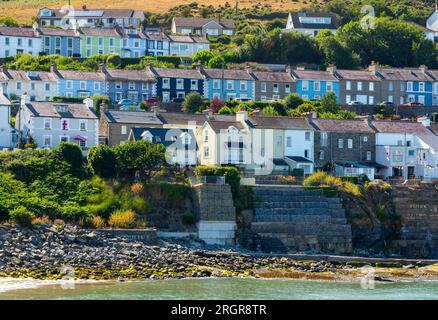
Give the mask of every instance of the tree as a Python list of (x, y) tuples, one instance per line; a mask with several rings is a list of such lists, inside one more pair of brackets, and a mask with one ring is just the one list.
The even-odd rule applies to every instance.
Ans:
[(211, 68), (221, 68), (225, 65), (225, 61), (223, 57), (221, 56), (215, 56), (209, 60), (208, 67)]
[(199, 62), (204, 65), (208, 65), (209, 61), (214, 57), (214, 55), (211, 51), (207, 50), (203, 50), (198, 52), (194, 55), (192, 60), (195, 62)]
[(340, 110), (340, 106), (337, 101), (336, 94), (332, 91), (323, 95), (323, 96), (320, 102), (321, 104), (321, 112), (330, 112), (335, 114), (339, 112)]
[(294, 109), (296, 108), (303, 103), (303, 99), (296, 93), (292, 93), (285, 97), (285, 99), (284, 102), (287, 109)]
[(18, 27), (19, 25), (17, 21), (13, 18), (9, 16), (1, 16), (0, 19), (0, 26), (14, 27)]
[(267, 106), (262, 110), (263, 116), (279, 116), (279, 113), (277, 112), (273, 106), (269, 105), (270, 106)]
[(80, 177), (84, 174), (83, 167), (83, 159), (84, 159), (81, 148), (76, 144), (65, 142), (61, 142), (59, 146), (55, 151), (59, 152), (63, 160), (69, 164), (71, 168), (71, 173), (75, 176)]
[(93, 171), (93, 173), (103, 178), (111, 178), (115, 177), (116, 173), (116, 158), (114, 150), (108, 146), (104, 145), (100, 145), (90, 148), (87, 158), (89, 164)]
[(360, 66), (361, 61), (359, 55), (355, 53), (337, 38), (333, 33), (328, 30), (323, 30), (316, 35), (316, 39), (325, 57), (325, 64), (333, 64), (340, 68), (347, 69), (354, 69)]
[(184, 112), (189, 112), (194, 113), (202, 109), (202, 108), (205, 104), (204, 99), (198, 92), (190, 92), (185, 98), (183, 104), (183, 108)]

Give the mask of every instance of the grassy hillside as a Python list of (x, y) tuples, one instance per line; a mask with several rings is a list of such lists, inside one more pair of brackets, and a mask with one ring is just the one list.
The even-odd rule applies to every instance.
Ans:
[[(145, 0), (87, 0), (72, 0), (71, 2), (74, 7), (81, 8), (84, 3), (90, 8), (133, 8), (156, 13), (164, 13), (175, 6), (188, 4), (196, 2), (201, 6), (207, 6), (211, 5), (215, 7), (224, 6), (227, 2), (234, 7), (235, 0), (161, 0), (157, 1)], [(50, 7), (57, 8), (62, 6), (68, 4), (68, 0), (0, 0), (0, 16), (5, 15), (9, 15), (14, 17), (21, 23), (30, 24), (33, 16), (35, 16), (39, 8), (46, 7)], [(301, 8), (307, 1), (305, 0), (239, 0), (239, 8), (245, 8), (262, 7), (268, 5), (273, 9), (284, 11)]]

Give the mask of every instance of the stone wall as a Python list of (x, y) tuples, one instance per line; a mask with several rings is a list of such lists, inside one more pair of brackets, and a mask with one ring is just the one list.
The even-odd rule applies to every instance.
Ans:
[(157, 241), (157, 233), (156, 229), (152, 228), (146, 229), (103, 229), (95, 230), (96, 233), (104, 234), (108, 236), (113, 238), (118, 237), (126, 239), (130, 241), (139, 241), (144, 242), (150, 244), (155, 244)]

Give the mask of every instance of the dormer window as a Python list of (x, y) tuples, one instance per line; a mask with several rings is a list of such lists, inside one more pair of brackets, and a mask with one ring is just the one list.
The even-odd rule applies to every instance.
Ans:
[(68, 112), (68, 105), (56, 105), (56, 109), (58, 113), (64, 113)]

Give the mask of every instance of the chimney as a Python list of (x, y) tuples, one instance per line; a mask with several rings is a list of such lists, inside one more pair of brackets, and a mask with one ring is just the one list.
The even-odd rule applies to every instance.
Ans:
[(380, 70), (380, 66), (374, 61), (373, 60), (368, 68), (368, 70), (374, 74), (375, 76)]
[(98, 71), (103, 73), (106, 72), (106, 64), (104, 63), (100, 63), (99, 66)]
[(57, 73), (57, 67), (56, 62), (52, 62), (51, 66), (50, 67), (50, 72), (53, 73)]
[(247, 62), (245, 67), (249, 75), (252, 75), (253, 71), (253, 70), (252, 66), (248, 63)]
[(317, 113), (316, 112), (312, 110), (312, 111), (309, 112), (307, 116), (307, 118), (311, 120), (312, 119), (317, 119), (318, 117)]
[(290, 74), (292, 74), (292, 67), (290, 65), (286, 65), (286, 72)]
[(25, 106), (26, 104), (30, 102), (30, 98), (27, 94), (26, 91), (21, 97), (21, 106)]
[(203, 115), (206, 116), (209, 120), (213, 115), (213, 111), (209, 108), (205, 109), (202, 112)]
[(196, 65), (196, 70), (200, 71), (201, 72), (205, 71), (204, 70), (204, 68), (201, 62), (202, 61), (198, 61), (198, 63)]
[(160, 107), (158, 106), (152, 106), (150, 110), (152, 110), (150, 111), (156, 113), (160, 111)]
[(428, 67), (425, 65), (420, 65), (419, 69), (421, 73), (422, 72), (424, 74), (428, 72)]
[(91, 109), (95, 108), (94, 107), (94, 103), (93, 100), (89, 97), (88, 97), (84, 99), (83, 102), (85, 105), (87, 107)]
[(326, 72), (330, 72), (333, 75), (335, 75), (337, 70), (337, 67), (333, 64), (329, 64), (326, 70), (328, 71)]
[(247, 119), (248, 121), (248, 115), (247, 111), (240, 111), (236, 113), (236, 121), (241, 122), (239, 123), (244, 123)]

